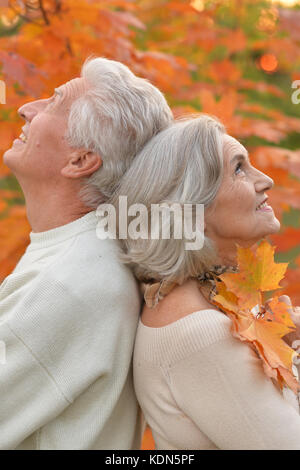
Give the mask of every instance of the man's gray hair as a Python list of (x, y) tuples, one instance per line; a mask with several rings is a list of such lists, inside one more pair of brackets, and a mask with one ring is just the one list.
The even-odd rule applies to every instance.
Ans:
[(68, 122), (67, 141), (72, 148), (84, 148), (99, 154), (102, 160), (102, 166), (90, 176), (82, 179), (82, 186), (78, 196), (88, 206), (94, 208), (111, 196), (120, 178), (129, 166), (135, 156), (150, 138), (172, 123), (173, 115), (162, 93), (147, 80), (135, 76), (128, 67), (119, 62), (99, 57), (89, 57), (82, 66), (81, 75), (87, 82), (88, 88), (85, 94), (74, 102), (71, 107)]
[[(134, 203), (145, 204), (149, 218), (151, 213), (151, 204), (175, 204), (204, 204), (204, 210), (213, 202), (221, 183), (223, 176), (223, 136), (225, 132), (225, 128), (218, 120), (203, 114), (197, 117), (181, 119), (151, 139), (135, 158), (129, 169), (123, 177), (117, 190), (109, 202), (113, 204), (119, 219), (118, 206), (119, 196), (127, 196), (128, 207)], [(129, 237), (122, 241), (124, 249), (122, 261), (129, 264), (137, 278), (142, 281), (166, 279), (180, 284), (189, 278), (197, 276), (217, 262), (218, 256), (215, 243), (204, 235), (204, 242), (202, 248), (198, 250), (185, 250), (186, 239), (177, 239), (173, 237), (166, 239), (141, 238), (133, 239)], [(174, 220), (172, 229), (174, 234)]]

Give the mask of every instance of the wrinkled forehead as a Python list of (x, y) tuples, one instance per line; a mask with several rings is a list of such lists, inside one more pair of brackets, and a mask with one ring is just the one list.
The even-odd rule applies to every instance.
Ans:
[(243, 155), (247, 156), (249, 154), (248, 153), (244, 146), (234, 138), (233, 137), (226, 134), (223, 137), (223, 151), (225, 163), (230, 163), (231, 158), (235, 156), (236, 155)]
[(54, 90), (63, 95), (64, 101), (68, 101), (71, 102), (83, 95), (86, 92), (87, 88), (87, 84), (85, 79), (81, 77), (79, 78), (75, 78), (56, 88)]
[(47, 108), (47, 113), (65, 117), (69, 114), (72, 105), (74, 101), (84, 95), (87, 89), (87, 85), (85, 79), (80, 77), (71, 80), (55, 88), (53, 95), (52, 102)]

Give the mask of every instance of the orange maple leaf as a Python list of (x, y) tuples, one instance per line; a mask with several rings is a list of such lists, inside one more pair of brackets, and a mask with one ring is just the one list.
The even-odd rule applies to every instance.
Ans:
[(291, 307), (276, 297), (264, 303), (263, 292), (280, 288), (279, 282), (284, 276), (288, 263), (274, 263), (274, 248), (265, 239), (259, 246), (255, 252), (250, 248), (242, 248), (237, 246), (237, 256), (239, 272), (235, 273), (225, 273), (219, 276), (222, 281), (217, 283), (217, 293), (211, 301), (232, 319), (232, 334), (242, 341), (248, 342), (261, 359), (265, 373), (282, 389), (284, 385), (291, 388), (296, 395), (300, 390), (300, 386), (293, 361), (298, 355), (282, 338), (296, 329), (289, 312)]

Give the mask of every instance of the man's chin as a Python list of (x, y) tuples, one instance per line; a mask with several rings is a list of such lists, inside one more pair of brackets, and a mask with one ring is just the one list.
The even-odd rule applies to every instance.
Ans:
[(14, 152), (12, 148), (9, 148), (3, 155), (3, 163), (13, 172), (15, 172), (17, 168), (17, 156), (15, 152)]
[(3, 155), (3, 163), (7, 166), (9, 167), (10, 159), (10, 157), (11, 149), (8, 149), (8, 151), (7, 149)]

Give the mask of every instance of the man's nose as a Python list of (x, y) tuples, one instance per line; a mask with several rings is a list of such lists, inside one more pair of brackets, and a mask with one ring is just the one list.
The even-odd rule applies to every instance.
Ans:
[(29, 122), (33, 121), (32, 120), (36, 115), (44, 106), (44, 103), (48, 100), (42, 99), (44, 100), (39, 100), (27, 103), (22, 106), (18, 109), (18, 113), (20, 117)]

